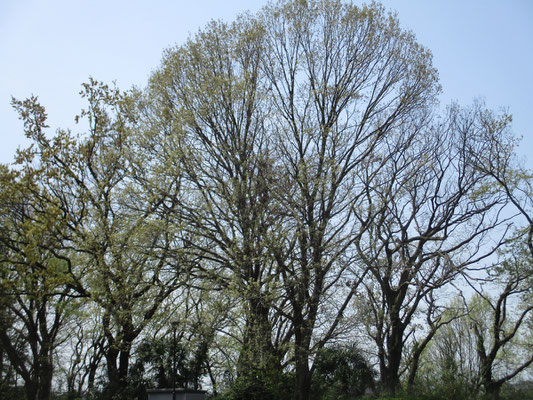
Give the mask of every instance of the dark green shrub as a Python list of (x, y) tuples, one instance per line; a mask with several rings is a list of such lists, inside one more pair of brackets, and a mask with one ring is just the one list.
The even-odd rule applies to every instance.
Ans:
[(362, 396), (367, 389), (375, 389), (374, 381), (376, 373), (358, 349), (354, 346), (331, 346), (323, 349), (319, 352), (315, 360), (312, 388), (312, 398), (318, 400), (336, 399), (340, 400), (345, 399), (353, 399)]
[(288, 400), (292, 398), (293, 388), (293, 379), (290, 375), (278, 370), (274, 369), (269, 370), (265, 369), (251, 371), (237, 378), (232, 384), (230, 390), (224, 395), (220, 397), (226, 400), (246, 400), (250, 399), (259, 400)]

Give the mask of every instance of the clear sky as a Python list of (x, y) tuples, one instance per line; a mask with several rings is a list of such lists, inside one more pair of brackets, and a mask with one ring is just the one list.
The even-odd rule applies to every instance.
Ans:
[[(46, 108), (52, 131), (59, 127), (76, 129), (73, 118), (84, 104), (77, 94), (89, 76), (108, 83), (115, 81), (120, 88), (126, 89), (133, 85), (144, 86), (151, 71), (158, 67), (163, 50), (171, 45), (184, 42), (189, 34), (195, 32), (212, 19), (233, 20), (237, 14), (247, 10), (256, 11), (268, 0), (144, 0), (0, 0), (0, 7), (0, 139), (0, 163), (10, 163), (17, 147), (25, 144), (22, 125), (10, 105), (11, 95), (21, 99), (35, 93)], [(481, 96), (492, 109), (506, 108), (514, 115), (514, 133), (524, 137), (520, 150), (521, 156), (530, 158), (526, 163), (533, 168), (533, 23), (533, 1), (527, 0), (384, 0), (386, 8), (397, 10), (402, 26), (412, 30), (420, 42), (432, 50), (443, 88), (442, 104), (455, 100), (465, 106)]]

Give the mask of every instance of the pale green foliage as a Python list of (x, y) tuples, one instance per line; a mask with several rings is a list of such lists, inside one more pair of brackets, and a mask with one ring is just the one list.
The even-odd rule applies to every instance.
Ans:
[[(18, 152), (16, 170), (0, 166), (0, 204), (4, 212), (0, 234), (10, 260), (2, 260), (2, 290), (35, 286), (56, 305), (67, 295), (84, 299), (64, 302), (61, 315), (72, 316), (70, 343), (76, 356), (70, 368), (62, 368), (69, 390), (80, 392), (86, 383), (80, 364), (89, 363), (92, 383), (101, 358), (105, 357), (110, 397), (135, 397), (146, 371), (138, 361), (135, 387), (127, 388), (132, 354), (143, 339), (163, 343), (161, 352), (168, 351), (169, 322), (177, 323), (176, 334), (191, 346), (183, 354), (195, 353), (192, 384), (197, 386), (203, 373), (219, 393), (233, 384), (232, 398), (309, 398), (315, 359), (330, 342), (353, 339), (357, 323), (376, 346), (382, 387), (395, 393), (406, 370), (412, 384), (421, 356), (431, 354), (440, 359), (438, 373), (432, 374), (422, 358), (423, 379), (460, 380), (467, 388), (489, 384), (478, 373), (489, 365), (508, 372), (517, 367), (508, 362), (507, 349), (527, 349), (529, 336), (520, 332), (530, 321), (527, 285), (531, 283), (531, 174), (513, 164), (515, 140), (509, 132), (510, 116), (490, 113), (480, 101), (465, 109), (454, 104), (439, 118), (435, 107), (440, 88), (429, 50), (417, 43), (413, 34), (401, 28), (397, 17), (376, 3), (358, 6), (337, 0), (281, 1), (268, 4), (256, 15), (245, 14), (232, 23), (212, 22), (185, 43), (168, 49), (145, 89), (125, 92), (90, 79), (81, 92), (88, 105), (77, 118), (88, 130), (78, 135), (67, 129), (48, 135), (45, 110), (35, 98), (14, 102), (33, 145)], [(454, 312), (444, 312), (439, 293), (471, 268), (477, 268), (512, 236), (525, 240), (490, 278), (504, 289), (495, 298), (483, 294), (468, 304), (453, 303)], [(509, 203), (528, 221), (524, 228), (511, 230), (514, 219), (503, 212)], [(152, 354), (144, 348), (150, 362), (163, 363), (168, 377), (168, 354)], [(80, 326), (85, 318), (92, 320), (90, 336)], [(7, 308), (15, 297), (1, 297)], [(510, 296), (520, 301), (511, 307)], [(18, 220), (23, 203), (24, 220)]]

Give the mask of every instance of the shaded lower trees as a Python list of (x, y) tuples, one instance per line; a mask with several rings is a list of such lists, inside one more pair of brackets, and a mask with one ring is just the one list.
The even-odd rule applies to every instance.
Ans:
[[(443, 314), (443, 320), (448, 321), (446, 325), (437, 330), (430, 343), (425, 348), (420, 358), (416, 379), (411, 386), (412, 390), (421, 394), (432, 394), (438, 396), (451, 398), (466, 399), (475, 397), (479, 391), (477, 383), (477, 375), (479, 371), (479, 360), (476, 353), (476, 341), (469, 323), (469, 316), (465, 307), (464, 298), (458, 296), (446, 305), (447, 309)], [(476, 308), (475, 312), (482, 311)]]
[[(430, 293), (424, 300), (420, 307), (422, 310), (417, 317), (426, 323), (419, 328), (412, 329), (412, 334), (409, 343), (406, 343), (404, 350), (404, 366), (401, 371), (407, 371), (407, 385), (406, 390), (408, 394), (414, 394), (420, 386), (420, 380), (418, 380), (419, 370), (424, 358), (427, 347), (432, 345), (436, 335), (442, 330), (453, 329), (448, 327), (454, 324), (457, 319), (465, 316), (464, 310), (458, 310), (442, 303), (442, 299), (436, 299), (434, 293)], [(436, 380), (443, 378), (458, 378), (451, 373), (441, 377), (437, 377)], [(447, 383), (447, 379), (442, 379), (443, 382)], [(445, 363), (449, 362), (446, 359)], [(454, 381), (453, 385), (457, 384)], [(461, 389), (466, 389), (462, 386)]]
[(58, 350), (57, 365), (57, 376), (59, 381), (63, 383), (61, 389), (67, 393), (68, 398), (82, 398), (95, 392), (99, 380), (101, 380), (103, 359), (105, 352), (105, 338), (97, 316), (99, 311), (93, 304), (85, 302), (65, 327), (70, 332), (66, 341)]
[[(217, 331), (223, 327), (231, 310), (226, 299), (208, 292), (205, 288), (199, 289), (190, 284), (173, 294), (164, 305), (164, 312), (165, 318), (152, 328), (149, 335), (143, 337), (136, 347), (134, 354), (135, 361), (132, 367), (132, 380), (135, 385), (151, 388), (168, 388), (174, 386), (195, 389), (201, 389), (204, 379), (210, 379), (214, 395), (217, 395), (217, 377), (213, 373), (213, 368), (221, 369), (217, 364), (215, 352)], [(175, 304), (176, 299), (180, 301), (179, 305)]]
[[(0, 247), (2, 251), (0, 258), (0, 340), (2, 351), (2, 359), (6, 355), (12, 367), (24, 382), (26, 396), (27, 400), (48, 400), (51, 395), (55, 361), (55, 352), (67, 334), (62, 330), (77, 307), (77, 303), (71, 299), (74, 293), (69, 284), (65, 261), (55, 255), (61, 243), (56, 240), (54, 233), (63, 226), (58, 216), (57, 208), (47, 202), (49, 194), (39, 183), (40, 171), (28, 165), (21, 171), (15, 172), (2, 165), (0, 173), (0, 224)], [(34, 116), (42, 116), (40, 108), (36, 107)]]
[[(533, 362), (532, 344), (530, 331), (532, 310), (529, 292), (531, 275), (531, 270), (524, 269), (523, 256), (519, 251), (513, 261), (508, 259), (494, 268), (497, 272), (498, 278), (490, 284), (485, 280), (487, 292), (476, 287), (477, 293), (468, 301), (462, 296), (455, 299), (449, 306), (450, 310), (446, 315), (451, 321), (446, 327), (438, 331), (422, 358), (422, 372), (417, 379), (418, 386), (426, 391), (461, 398), (470, 398), (481, 393), (485, 399), (499, 399), (503, 386), (529, 367)], [(461, 314), (460, 318), (454, 317), (457, 313)], [(519, 265), (515, 262), (520, 258)]]
[(16, 387), (17, 373), (9, 359), (7, 354), (1, 341), (0, 342), (0, 395), (7, 398), (8, 397), (16, 398), (17, 392), (16, 394), (17, 388)]

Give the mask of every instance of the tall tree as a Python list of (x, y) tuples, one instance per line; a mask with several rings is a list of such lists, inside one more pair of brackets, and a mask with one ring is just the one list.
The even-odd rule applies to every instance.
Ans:
[(151, 79), (152, 115), (158, 113), (168, 123), (152, 123), (157, 135), (169, 143), (172, 150), (164, 152), (163, 156), (182, 166), (185, 174), (184, 184), (191, 195), (180, 212), (187, 224), (189, 235), (198, 238), (192, 243), (204, 266), (195, 273), (216, 285), (209, 288), (224, 290), (226, 294), (242, 300), (244, 330), (238, 368), (239, 375), (265, 375), (274, 370), (279, 370), (282, 354), (275, 354), (280, 350), (275, 341), (272, 304), (276, 301), (278, 276), (268, 250), (268, 243), (275, 241), (279, 224), (274, 197), (273, 161), (267, 120), (269, 115), (265, 84), (260, 77), (261, 59), (265, 58), (262, 26), (252, 19), (243, 17), (233, 24), (212, 23), (183, 46), (168, 51), (161, 68)]
[[(415, 42), (413, 35), (400, 29), (397, 19), (376, 4), (360, 7), (335, 1), (318, 1), (296, 2), (282, 1), (264, 10), (261, 18), (265, 25), (267, 53), (262, 66), (270, 89), (273, 107), (272, 128), (284, 190), (277, 194), (288, 218), (284, 246), (274, 250), (284, 284), (284, 293), (290, 304), (288, 314), (294, 329), (294, 351), (297, 397), (308, 399), (313, 368), (311, 364), (312, 354), (321, 348), (335, 332), (367, 267), (357, 272), (355, 278), (346, 274), (348, 267), (357, 265), (350, 247), (360, 235), (360, 227), (354, 217), (363, 192), (357, 178), (382, 141), (422, 114), (432, 104), (439, 88), (429, 52)], [(345, 292), (336, 309), (325, 311), (326, 302), (343, 277), (353, 282), (351, 289)]]
[[(191, 190), (200, 202), (188, 208), (188, 219), (205, 240), (200, 249), (204, 257), (223, 267), (216, 278), (227, 276), (237, 283), (237, 293), (245, 298), (246, 322), (243, 355), (272, 354), (273, 325), (269, 314), (286, 322), (282, 343), (294, 339), (292, 356), (296, 370), (296, 392), (300, 398), (308, 398), (312, 372), (310, 362), (313, 354), (335, 334), (357, 285), (345, 290), (343, 300), (328, 318), (321, 319), (327, 297), (337, 290), (338, 283), (353, 259), (349, 249), (354, 239), (352, 226), (355, 200), (361, 196), (353, 188), (358, 171), (383, 138), (430, 106), (439, 89), (429, 52), (417, 44), (412, 34), (401, 30), (397, 20), (377, 5), (360, 8), (335, 1), (281, 2), (264, 9), (258, 17), (244, 17), (231, 26), (214, 23), (182, 47), (169, 51), (160, 70), (152, 79), (152, 95), (157, 98), (158, 112), (150, 112), (160, 121), (157, 125), (165, 142), (172, 141), (186, 170)], [(247, 351), (247, 343), (260, 342), (251, 353)]]

